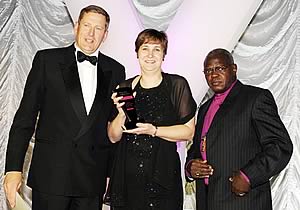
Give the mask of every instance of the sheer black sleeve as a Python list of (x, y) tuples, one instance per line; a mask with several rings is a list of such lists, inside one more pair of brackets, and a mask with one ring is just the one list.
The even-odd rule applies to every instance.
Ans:
[(194, 117), (196, 110), (197, 106), (195, 100), (194, 100), (192, 95), (191, 90), (187, 81), (184, 77), (178, 75), (166, 74), (167, 77), (169, 77), (169, 81), (171, 84), (170, 88), (172, 89), (170, 90), (171, 96), (171, 100), (176, 112), (176, 114), (178, 118), (178, 122), (181, 124), (187, 123), (188, 121)]

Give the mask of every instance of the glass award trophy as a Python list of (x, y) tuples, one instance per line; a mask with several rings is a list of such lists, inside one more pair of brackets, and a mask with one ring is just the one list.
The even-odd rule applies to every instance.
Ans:
[(121, 87), (117, 89), (116, 90), (118, 98), (119, 96), (123, 96), (123, 98), (118, 102), (125, 102), (125, 103), (122, 107), (123, 110), (126, 116), (126, 120), (125, 125), (126, 129), (132, 129), (136, 128), (136, 123), (138, 122), (135, 104), (135, 100), (133, 94), (133, 90), (130, 88), (132, 87)]

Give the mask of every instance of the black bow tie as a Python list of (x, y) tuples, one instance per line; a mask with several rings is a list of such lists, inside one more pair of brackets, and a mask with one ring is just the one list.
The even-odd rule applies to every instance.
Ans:
[(83, 62), (85, 60), (89, 61), (92, 65), (96, 65), (97, 61), (97, 57), (95, 56), (89, 56), (80, 51), (77, 51), (77, 58), (78, 62)]

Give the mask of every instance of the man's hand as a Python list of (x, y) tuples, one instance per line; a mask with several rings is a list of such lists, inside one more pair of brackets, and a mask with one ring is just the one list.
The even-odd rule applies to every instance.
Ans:
[(16, 204), (16, 192), (20, 189), (22, 181), (22, 173), (20, 172), (14, 171), (16, 172), (8, 172), (5, 176), (3, 186), (4, 184), (4, 189), (6, 196), (7, 199), (11, 208), (14, 208)]
[(207, 178), (212, 175), (213, 175), (213, 170), (212, 166), (207, 163), (207, 160), (196, 159), (192, 159), (194, 160), (191, 160), (187, 167), (187, 169), (191, 176), (196, 179), (201, 178)]
[(230, 183), (231, 181), (231, 186), (232, 192), (238, 196), (243, 196), (247, 193), (249, 192), (250, 188), (250, 184), (240, 172), (238, 172), (233, 175), (233, 176), (229, 178)]

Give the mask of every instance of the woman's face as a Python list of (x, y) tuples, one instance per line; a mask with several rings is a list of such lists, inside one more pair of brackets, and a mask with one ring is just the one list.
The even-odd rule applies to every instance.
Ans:
[(161, 71), (161, 68), (162, 62), (164, 58), (164, 50), (159, 42), (149, 42), (141, 45), (138, 51), (138, 55), (139, 63), (141, 67), (142, 71), (148, 71), (146, 72), (157, 71), (157, 70)]

